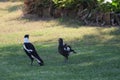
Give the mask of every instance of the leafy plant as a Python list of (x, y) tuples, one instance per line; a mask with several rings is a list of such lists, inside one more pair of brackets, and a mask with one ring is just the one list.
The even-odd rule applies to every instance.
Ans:
[(120, 0), (112, 0), (112, 4), (111, 2), (112, 7), (112, 11), (117, 12), (115, 13), (120, 13)]

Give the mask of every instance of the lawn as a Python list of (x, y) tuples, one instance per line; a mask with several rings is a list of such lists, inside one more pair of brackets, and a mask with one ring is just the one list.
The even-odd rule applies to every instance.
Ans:
[[(22, 3), (20, 2), (13, 2), (15, 3), (7, 2), (2, 2), (1, 0), (0, 5), (0, 37), (0, 80), (120, 80), (120, 28), (118, 27), (108, 27), (84, 26), (80, 25), (80, 23), (74, 20), (64, 19), (60, 19), (44, 18), (40, 19), (32, 16), (33, 18), (28, 17), (26, 18), (22, 18)], [(35, 46), (37, 50), (39, 55), (41, 56), (45, 63), (45, 65), (41, 67), (35, 61), (33, 66), (30, 65), (30, 61), (29, 59), (24, 52), (22, 46), (23, 42), (23, 38), (25, 34), (29, 34), (30, 36), (30, 40)], [(66, 43), (70, 44), (73, 48), (74, 49), (76, 50), (77, 54), (73, 54), (69, 56), (69, 61), (68, 63), (64, 63), (64, 58), (57, 52), (58, 40), (61, 36), (62, 37)]]

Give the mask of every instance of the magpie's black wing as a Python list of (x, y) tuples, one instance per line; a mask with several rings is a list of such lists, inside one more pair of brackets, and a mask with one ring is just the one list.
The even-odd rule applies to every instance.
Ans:
[(31, 43), (24, 43), (25, 48), (29, 50), (36, 51), (34, 45)]

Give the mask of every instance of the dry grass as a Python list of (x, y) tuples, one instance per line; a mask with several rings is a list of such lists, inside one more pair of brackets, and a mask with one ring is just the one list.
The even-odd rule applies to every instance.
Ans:
[[(43, 19), (45, 18), (40, 19), (36, 17), (30, 18), (30, 15), (26, 18), (22, 18), (22, 14), (21, 7), (22, 3), (20, 2), (10, 3), (12, 2), (0, 2), (0, 55), (0, 72), (1, 72), (0, 76), (0, 80), (120, 80), (120, 48), (120, 29), (116, 27), (111, 27), (105, 28), (101, 27), (83, 26), (82, 26), (78, 24), (73, 20), (72, 21), (66, 20), (60, 21), (63, 19)], [(23, 37), (26, 34), (30, 34), (30, 41), (35, 45), (38, 52), (42, 57), (45, 62), (45, 66), (44, 67), (40, 67), (35, 65), (32, 67), (27, 64), (29, 61), (22, 49)], [(62, 63), (62, 56), (58, 55), (57, 50), (57, 39), (60, 37), (64, 38), (65, 42), (66, 42), (73, 46), (73, 48), (77, 51), (77, 55), (71, 55), (70, 58), (70, 62), (67, 64)]]
[[(1, 2), (0, 5), (4, 5), (0, 7), (1, 10), (0, 11), (1, 12), (0, 15), (1, 15), (0, 22), (1, 22), (0, 27), (3, 29), (0, 29), (0, 34), (1, 38), (0, 41), (2, 41), (1, 44), (4, 43), (11, 43), (11, 45), (14, 41), (16, 44), (18, 40), (20, 44), (21, 42), (22, 44), (22, 39), (24, 34), (30, 34), (32, 37), (32, 42), (36, 41), (45, 42), (43, 41), (48, 41), (52, 40), (55, 41), (60, 37), (66, 38), (66, 40), (82, 39), (85, 35), (94, 35), (102, 37), (103, 39), (104, 40), (113, 38), (113, 36), (109, 35), (101, 35), (101, 33), (106, 33), (110, 31), (110, 30), (114, 30), (116, 28), (103, 28), (91, 27), (87, 27), (76, 25), (79, 27), (75, 28), (74, 27), (74, 25), (75, 24), (68, 24), (70, 25), (65, 24), (59, 22), (59, 20), (49, 19), (38, 19), (40, 20), (32, 19), (32, 20), (30, 19), (22, 18), (22, 9), (21, 11), (22, 3), (20, 2), (14, 2), (16, 3), (8, 2)], [(71, 25), (73, 26), (73, 27), (68, 27)], [(8, 38), (9, 36), (9, 41), (7, 40)]]

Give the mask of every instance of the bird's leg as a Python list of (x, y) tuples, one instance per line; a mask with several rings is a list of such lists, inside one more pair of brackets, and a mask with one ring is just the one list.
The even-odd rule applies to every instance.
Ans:
[(31, 58), (31, 67), (33, 64), (33, 60), (35, 59)]
[(64, 61), (66, 64), (68, 61), (68, 57), (66, 57)]

